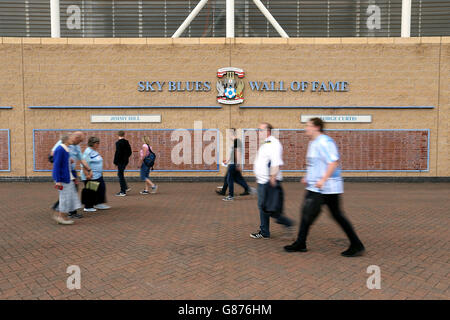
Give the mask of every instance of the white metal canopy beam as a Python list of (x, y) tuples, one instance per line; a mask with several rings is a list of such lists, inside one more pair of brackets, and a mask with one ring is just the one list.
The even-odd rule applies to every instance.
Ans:
[(280, 35), (281, 37), (285, 38), (289, 38), (289, 37), (282, 27), (279, 24), (276, 20), (271, 14), (260, 0), (253, 0), (253, 1), (266, 18), (272, 25)]
[(50, 4), (51, 22), (51, 37), (54, 38), (60, 38), (60, 7), (59, 0), (50, 0)]
[(186, 19), (180, 26), (172, 36), (172, 38), (177, 38), (181, 36), (181, 35), (190, 24), (193, 20), (198, 14), (208, 1), (209, 0), (201, 0), (194, 9), (189, 15)]
[[(235, 0), (226, 0), (226, 38), (235, 38)], [(188, 16), (186, 19), (172, 36), (172, 38), (177, 38), (181, 36), (185, 30), (206, 4), (209, 0), (201, 0), (194, 9)], [(281, 37), (286, 38), (290, 38), (287, 34), (271, 14), (260, 0), (252, 0), (255, 4), (280, 35)]]
[(235, 23), (234, 0), (226, 0), (226, 37), (229, 38), (233, 38), (235, 37), (234, 26), (235, 28)]
[(411, 25), (411, 0), (402, 0), (402, 6), (401, 27), (401, 37), (410, 37)]

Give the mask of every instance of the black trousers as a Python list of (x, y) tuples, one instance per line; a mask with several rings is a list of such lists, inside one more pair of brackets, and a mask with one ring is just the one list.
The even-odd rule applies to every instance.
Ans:
[(299, 231), (297, 242), (303, 245), (306, 245), (306, 241), (309, 229), (319, 215), (323, 204), (327, 205), (333, 218), (340, 226), (346, 234), (350, 241), (351, 245), (357, 245), (362, 243), (356, 234), (351, 224), (342, 211), (340, 207), (340, 194), (323, 194), (307, 190), (301, 212), (301, 225)]
[(128, 188), (124, 175), (125, 167), (126, 169), (127, 164), (119, 164), (117, 165), (118, 169), (118, 176), (120, 184), (120, 192), (125, 193)]
[(245, 191), (249, 192), (249, 187), (246, 182), (241, 173), (241, 171), (236, 169), (236, 165), (231, 163), (228, 167), (227, 182), (229, 189), (229, 196), (233, 197), (234, 195), (234, 182), (235, 182), (243, 187)]
[[(106, 186), (103, 177), (98, 178), (100, 179), (94, 179), (90, 181), (95, 181), (100, 182), (99, 186), (96, 192), (92, 192), (87, 194), (88, 199), (83, 199), (83, 203), (85, 204), (85, 208), (87, 209), (91, 208), (95, 205), (99, 204), (106, 203)], [(83, 181), (86, 187), (88, 180), (83, 180)]]

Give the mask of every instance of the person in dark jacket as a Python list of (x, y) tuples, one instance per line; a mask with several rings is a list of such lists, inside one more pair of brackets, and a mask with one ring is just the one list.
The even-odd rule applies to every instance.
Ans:
[(131, 147), (129, 143), (125, 138), (125, 132), (121, 130), (118, 133), (118, 139), (116, 143), (116, 149), (114, 159), (114, 163), (118, 168), (118, 174), (120, 185), (120, 192), (117, 193), (116, 196), (126, 196), (126, 192), (130, 190), (127, 184), (125, 179), (124, 174), (125, 169), (129, 162), (129, 158), (132, 154)]

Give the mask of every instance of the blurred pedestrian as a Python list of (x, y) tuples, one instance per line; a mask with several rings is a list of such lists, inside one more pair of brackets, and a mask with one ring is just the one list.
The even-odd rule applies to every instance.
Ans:
[(241, 140), (237, 138), (236, 129), (232, 128), (229, 132), (230, 132), (231, 144), (232, 142), (228, 160), (223, 162), (228, 165), (226, 178), (227, 182), (221, 191), (216, 193), (225, 195), (226, 191), (226, 185), (229, 189), (229, 195), (222, 200), (226, 201), (234, 201), (234, 182), (240, 185), (244, 188), (244, 192), (239, 195), (243, 196), (250, 195), (252, 190), (250, 188), (242, 175), (241, 157), (242, 153), (242, 144)]
[[(84, 141), (85, 137), (84, 133), (80, 131), (77, 131), (72, 133), (68, 134), (70, 143), (69, 148), (70, 161), (72, 174), (75, 178), (75, 185), (78, 191), (78, 173), (76, 169), (77, 162), (80, 161), (85, 167), (89, 172), (90, 168), (87, 164), (82, 158), (82, 154), (80, 146), (80, 143)], [(73, 219), (77, 219), (82, 218), (82, 214), (74, 211), (68, 213), (69, 217)], [(62, 140), (59, 140), (52, 149), (49, 159), (54, 159), (54, 152), (58, 146), (62, 145)], [(51, 207), (55, 210), (58, 210), (59, 201), (58, 201)]]
[(118, 174), (120, 185), (120, 192), (117, 193), (116, 196), (126, 196), (126, 193), (131, 190), (129, 189), (124, 176), (124, 172), (129, 161), (129, 157), (133, 154), (129, 142), (125, 138), (125, 132), (121, 129), (118, 133), (118, 139), (116, 142), (116, 149), (114, 157), (114, 163), (118, 169)]
[(306, 157), (307, 157), (307, 172), (302, 181), (306, 186), (306, 193), (302, 209), (301, 223), (297, 239), (293, 244), (283, 247), (287, 252), (307, 252), (306, 242), (308, 233), (311, 226), (320, 213), (322, 205), (327, 205), (333, 218), (340, 226), (346, 234), (350, 242), (350, 247), (340, 255), (351, 257), (363, 254), (365, 249), (362, 243), (356, 234), (351, 224), (342, 211), (340, 207), (340, 196), (343, 192), (343, 180), (341, 176), (339, 165), (340, 156), (336, 145), (333, 139), (323, 133), (324, 129), (324, 122), (319, 118), (312, 118), (306, 123), (305, 133), (310, 139)]
[[(81, 175), (86, 188), (90, 188), (96, 192), (92, 193), (92, 198), (87, 199), (83, 199), (85, 206), (84, 212), (95, 212), (97, 209), (104, 210), (112, 208), (106, 204), (106, 186), (103, 177), (103, 159), (99, 152), (99, 147), (100, 141), (98, 137), (92, 136), (88, 138), (88, 145), (83, 154), (83, 158), (91, 169), (91, 173), (83, 167)], [(92, 184), (88, 184), (88, 182), (95, 182)]]
[[(270, 217), (275, 218), (277, 223), (285, 226), (288, 235), (292, 232), (293, 222), (283, 214), (283, 192), (281, 186), (282, 176), (280, 168), (284, 163), (282, 159), (283, 148), (279, 140), (272, 135), (273, 126), (265, 122), (260, 124), (258, 129), (259, 141), (263, 141), (257, 153), (254, 164), (254, 173), (256, 178), (257, 184), (258, 206), (260, 214), (260, 230), (249, 235), (254, 239), (270, 238)], [(279, 202), (275, 204), (279, 209), (275, 212), (267, 212), (269, 198)], [(276, 198), (270, 193), (276, 193)]]
[(140, 151), (140, 176), (141, 180), (145, 182), (145, 189), (139, 193), (145, 195), (149, 195), (149, 188), (151, 188), (151, 193), (156, 193), (158, 186), (152, 182), (149, 178), (150, 171), (153, 170), (154, 163), (156, 158), (156, 156), (152, 149), (150, 145), (150, 141), (149, 137), (145, 136), (143, 138), (143, 144)]
[(75, 178), (72, 172), (71, 167), (69, 150), (69, 146), (71, 143), (69, 135), (63, 135), (61, 138), (61, 143), (53, 152), (53, 165), (52, 176), (55, 183), (55, 188), (57, 188), (59, 192), (59, 202), (57, 210), (53, 215), (53, 219), (59, 224), (69, 225), (75, 223), (66, 216), (69, 212), (73, 212), (82, 207), (75, 185)]

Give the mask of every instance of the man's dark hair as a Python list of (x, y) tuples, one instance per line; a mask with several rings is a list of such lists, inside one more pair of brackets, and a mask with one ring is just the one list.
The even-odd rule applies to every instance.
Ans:
[(123, 130), (119, 130), (121, 131), (118, 131), (118, 136), (120, 137), (124, 137), (125, 136), (125, 132)]
[(308, 121), (312, 121), (311, 122), (314, 126), (319, 127), (319, 131), (322, 132), (323, 132), (324, 128), (324, 124), (323, 120), (317, 117), (313, 118), (312, 118)]

